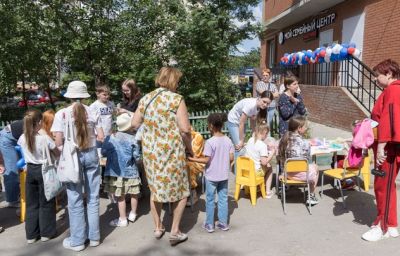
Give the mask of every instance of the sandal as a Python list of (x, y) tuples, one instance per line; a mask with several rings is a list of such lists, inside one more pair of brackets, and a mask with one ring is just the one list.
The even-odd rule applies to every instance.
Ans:
[(154, 230), (154, 237), (159, 240), (159, 239), (163, 238), (162, 237), (165, 233), (165, 228), (161, 228), (163, 229), (158, 229)]
[(178, 244), (187, 240), (188, 239), (188, 235), (184, 233), (179, 233), (175, 235), (170, 235), (169, 240), (171, 246), (174, 246)]

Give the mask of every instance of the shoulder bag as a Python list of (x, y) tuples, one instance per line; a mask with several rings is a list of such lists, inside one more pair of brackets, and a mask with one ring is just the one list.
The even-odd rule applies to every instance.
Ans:
[(60, 181), (66, 183), (79, 183), (81, 179), (80, 166), (78, 155), (78, 147), (74, 141), (74, 131), (71, 119), (69, 113), (66, 113), (66, 128), (64, 133), (65, 137), (64, 143), (57, 169), (57, 173)]
[[(42, 173), (44, 189), (46, 199), (49, 201), (56, 196), (63, 190), (63, 186), (58, 177), (57, 174), (56, 168), (51, 159), (51, 157), (49, 149), (47, 144), (46, 141), (43, 142), (42, 150), (42, 154), (44, 161), (42, 165)], [(47, 139), (43, 136), (43, 137), (45, 141)]]

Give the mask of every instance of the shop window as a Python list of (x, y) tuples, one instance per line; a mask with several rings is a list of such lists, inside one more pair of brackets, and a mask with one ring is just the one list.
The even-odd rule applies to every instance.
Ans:
[(268, 43), (268, 65), (271, 69), (274, 65), (275, 59), (275, 40), (269, 40)]

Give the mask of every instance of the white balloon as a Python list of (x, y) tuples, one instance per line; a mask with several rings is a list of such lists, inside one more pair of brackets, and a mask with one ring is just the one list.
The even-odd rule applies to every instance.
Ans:
[(327, 50), (324, 52), (326, 52), (325, 57), (328, 56), (330, 58), (331, 55), (333, 50), (331, 50), (333, 49), (329, 47), (325, 49)]
[(330, 62), (330, 55), (326, 54), (324, 58), (325, 62), (328, 63)]
[(337, 44), (332, 48), (332, 52), (335, 54), (339, 54), (341, 49), (344, 48), (339, 44)]
[(359, 58), (361, 54), (361, 51), (360, 50), (356, 48), (353, 54), (351, 54), (355, 57)]

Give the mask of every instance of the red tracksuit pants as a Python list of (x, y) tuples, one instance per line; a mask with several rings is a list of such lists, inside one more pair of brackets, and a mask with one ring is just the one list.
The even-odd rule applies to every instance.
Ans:
[(377, 206), (377, 217), (372, 225), (376, 225), (380, 224), (382, 229), (385, 234), (388, 227), (398, 227), (397, 216), (397, 203), (396, 186), (395, 182), (397, 175), (399, 171), (400, 163), (400, 147), (396, 145), (392, 145), (388, 144), (386, 147), (387, 154), (387, 158), (380, 168), (382, 170), (387, 174), (383, 177), (375, 176), (374, 181), (374, 189), (376, 198)]

